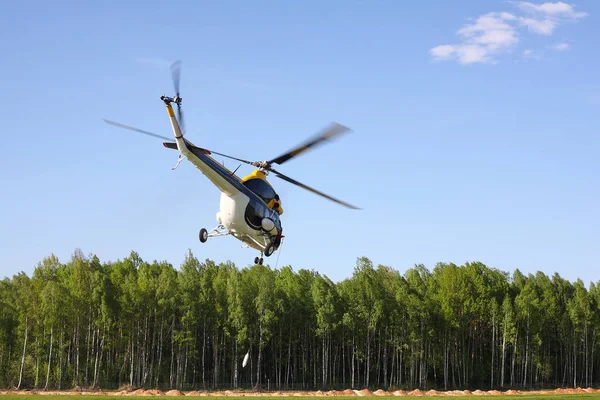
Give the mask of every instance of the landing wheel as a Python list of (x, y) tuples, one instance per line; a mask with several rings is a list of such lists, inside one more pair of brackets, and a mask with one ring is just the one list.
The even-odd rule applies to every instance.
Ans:
[(208, 237), (208, 233), (206, 229), (204, 228), (202, 228), (199, 233), (199, 240), (203, 243), (207, 241)]
[(254, 262), (255, 265), (262, 265), (263, 263), (263, 259), (264, 258), (256, 256), (258, 257), (255, 257)]
[(264, 255), (267, 257), (271, 256), (273, 253), (275, 248), (273, 243), (272, 242), (268, 244), (264, 251)]

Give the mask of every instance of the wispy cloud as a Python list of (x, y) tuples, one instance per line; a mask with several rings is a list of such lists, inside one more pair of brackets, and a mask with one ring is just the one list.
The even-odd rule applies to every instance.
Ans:
[(574, 6), (563, 2), (536, 4), (529, 2), (518, 2), (517, 7), (527, 14), (527, 17), (520, 17), (519, 21), (522, 25), (527, 27), (531, 32), (548, 36), (552, 34), (555, 29), (561, 24), (568, 22), (573, 22), (588, 15), (586, 12), (576, 12)]
[(572, 18), (582, 18), (588, 15), (586, 12), (576, 12), (574, 6), (563, 2), (537, 4), (522, 1), (517, 3), (518, 7), (524, 11), (532, 13), (537, 13), (542, 15), (549, 16)]
[(523, 52), (523, 57), (526, 59), (540, 60), (542, 58), (542, 54), (541, 52), (530, 49), (525, 49)]
[(571, 46), (567, 43), (563, 43), (558, 43), (550, 47), (553, 49), (559, 51), (564, 51), (569, 49), (570, 47)]
[(534, 18), (530, 18), (520, 17), (519, 21), (522, 25), (527, 27), (533, 33), (550, 36), (555, 29), (557, 25), (556, 22), (549, 19), (539, 20)]
[[(434, 60), (457, 60), (460, 64), (487, 63), (495, 63), (495, 56), (511, 51), (519, 43), (520, 37), (519, 29), (524, 28), (535, 34), (549, 36), (563, 23), (574, 22), (588, 15), (587, 13), (576, 11), (573, 5), (561, 2), (537, 4), (521, 1), (509, 1), (517, 6), (523, 15), (506, 12), (491, 12), (480, 16), (472, 23), (467, 24), (456, 31), (461, 41), (455, 44), (443, 44), (430, 49), (430, 54)], [(569, 48), (569, 44), (561, 43), (554, 50), (565, 50)], [(529, 49), (522, 54), (528, 56), (533, 54), (533, 50)]]

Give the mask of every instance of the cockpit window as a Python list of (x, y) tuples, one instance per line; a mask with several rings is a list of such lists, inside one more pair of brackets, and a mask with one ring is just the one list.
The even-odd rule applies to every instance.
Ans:
[(244, 182), (244, 185), (256, 194), (264, 201), (268, 204), (270, 201), (276, 197), (276, 194), (272, 187), (266, 182), (258, 177), (254, 179), (250, 179)]

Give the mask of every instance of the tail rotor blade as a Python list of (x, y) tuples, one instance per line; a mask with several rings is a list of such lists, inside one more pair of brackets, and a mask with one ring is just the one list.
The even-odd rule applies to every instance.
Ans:
[(178, 105), (178, 119), (180, 127), (182, 134), (183, 135), (185, 136), (185, 125), (183, 116), (183, 112), (179, 103)]
[(177, 96), (179, 96), (180, 88), (180, 82), (181, 64), (181, 60), (177, 60), (171, 64), (171, 70), (174, 87)]
[(180, 89), (181, 67), (181, 60), (177, 60), (171, 64), (171, 70), (173, 83), (176, 94), (176, 99), (178, 115), (178, 120), (181, 132), (185, 135), (185, 126), (182, 109), (181, 108), (181, 101), (182, 99), (180, 95)]

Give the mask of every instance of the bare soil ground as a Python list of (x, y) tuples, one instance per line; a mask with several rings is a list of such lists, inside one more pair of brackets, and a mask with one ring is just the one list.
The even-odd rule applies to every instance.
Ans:
[(394, 391), (385, 391), (380, 389), (373, 392), (367, 389), (359, 390), (347, 389), (343, 391), (334, 390), (330, 391), (281, 391), (235, 390), (213, 391), (190, 391), (182, 392), (178, 390), (172, 390), (164, 392), (159, 390), (133, 389), (127, 389), (115, 391), (76, 389), (64, 391), (24, 390), (0, 390), (0, 395), (97, 395), (120, 396), (294, 396), (298, 397), (307, 396), (364, 396), (368, 397), (375, 396), (473, 396), (538, 395), (600, 393), (600, 389), (586, 388), (566, 389), (558, 388), (554, 390), (528, 391), (511, 390), (503, 391), (494, 390), (488, 391), (477, 390), (473, 391), (468, 390), (440, 391), (435, 390), (423, 391), (418, 389), (411, 391), (398, 390)]

